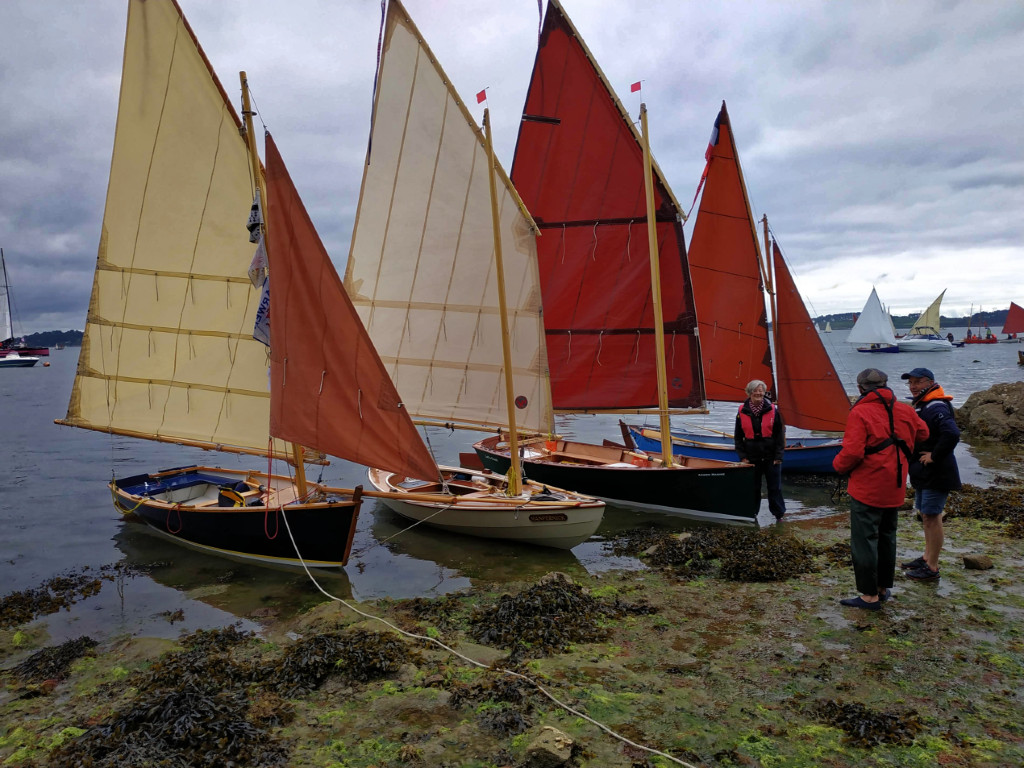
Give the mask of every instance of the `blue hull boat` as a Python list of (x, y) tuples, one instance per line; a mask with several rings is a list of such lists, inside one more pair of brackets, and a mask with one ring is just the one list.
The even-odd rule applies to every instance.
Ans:
[[(836, 474), (831, 462), (842, 448), (841, 438), (817, 437), (788, 437), (782, 468), (783, 473), (809, 473)], [(728, 435), (700, 434), (675, 429), (672, 433), (673, 455), (729, 461), (739, 461), (733, 438)], [(644, 451), (661, 452), (660, 430), (620, 423), (627, 445), (631, 442), (637, 448)]]

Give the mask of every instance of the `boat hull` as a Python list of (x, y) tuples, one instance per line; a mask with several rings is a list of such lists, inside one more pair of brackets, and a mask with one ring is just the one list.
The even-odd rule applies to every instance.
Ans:
[(940, 352), (952, 350), (952, 345), (946, 338), (915, 338), (903, 337), (897, 341), (900, 352)]
[(864, 347), (857, 347), (857, 352), (872, 353), (897, 353), (900, 351), (900, 347), (895, 345), (881, 344), (877, 344)]
[[(807, 473), (836, 474), (831, 462), (842, 448), (841, 439), (808, 437), (804, 438), (787, 438), (782, 467), (783, 473)], [(681, 430), (672, 432), (673, 454), (677, 455), (734, 462), (739, 462), (732, 437), (721, 435), (701, 435)], [(634, 444), (642, 451), (659, 452), (661, 448), (660, 431), (629, 425), (625, 425)]]
[(0, 368), (32, 367), (38, 362), (38, 358), (33, 356), (21, 356), (17, 354), (0, 356)]
[[(296, 496), (288, 478), (238, 470), (191, 466), (115, 480), (110, 485), (116, 508), (124, 514), (137, 516), (156, 531), (184, 545), (233, 558), (287, 566), (340, 567), (347, 564), (361, 502), (361, 488), (354, 493), (314, 485), (316, 502), (288, 503)], [(238, 494), (245, 503), (254, 504), (267, 497), (257, 489), (271, 487), (276, 494), (268, 499), (270, 506), (235, 506), (218, 491), (223, 486), (234, 485), (246, 481), (250, 490)]]
[[(446, 487), (451, 491), (464, 494), (456, 497), (443, 493), (437, 483), (437, 500), (422, 498), (434, 484), (425, 485), (419, 481), (412, 481), (385, 470), (370, 468), (368, 472), (369, 481), (378, 491), (390, 493), (380, 500), (393, 511), (403, 517), (451, 532), (479, 537), (505, 540), (561, 549), (569, 549), (589, 539), (597, 530), (603, 518), (605, 504), (598, 500), (533, 484), (528, 488), (533, 493), (565, 497), (565, 504), (556, 500), (530, 501), (525, 497), (518, 503), (500, 494), (500, 487), (505, 484), (505, 477), (492, 476), (490, 472), (440, 467), (451, 479)], [(405, 489), (411, 498), (407, 500), (397, 497)], [(483, 490), (489, 486), (497, 492)]]
[(50, 353), (49, 348), (44, 347), (40, 348), (30, 347), (13, 346), (11, 347), (4, 347), (0, 348), (0, 358), (13, 353), (32, 356), (49, 356)]
[[(581, 455), (582, 450), (594, 457), (605, 452), (605, 446), (559, 441), (555, 454), (537, 447), (525, 449), (522, 462), (524, 475), (533, 481), (571, 489), (602, 499), (617, 506), (676, 514), (693, 519), (736, 524), (755, 524), (760, 506), (759, 491), (755, 486), (755, 471), (752, 466), (718, 461), (684, 458), (686, 465), (669, 468), (655, 466), (655, 456), (637, 460), (649, 466), (640, 466), (624, 461), (596, 463), (568, 458), (565, 454)], [(485, 467), (499, 474), (507, 472), (510, 464), (508, 449), (501, 444), (498, 436), (492, 436), (476, 443), (474, 449)], [(562, 457), (552, 460), (560, 452)]]

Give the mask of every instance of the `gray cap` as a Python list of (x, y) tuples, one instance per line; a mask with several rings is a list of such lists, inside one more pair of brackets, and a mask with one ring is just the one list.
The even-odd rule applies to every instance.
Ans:
[(860, 372), (857, 376), (857, 382), (858, 386), (865, 391), (871, 391), (886, 386), (888, 377), (886, 373), (878, 369), (873, 368), (869, 368)]

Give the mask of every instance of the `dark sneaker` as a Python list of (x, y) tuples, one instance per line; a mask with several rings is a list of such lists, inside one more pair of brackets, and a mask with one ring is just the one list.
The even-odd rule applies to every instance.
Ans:
[(891, 599), (892, 595), (891, 593), (891, 589), (887, 588), (879, 592), (879, 602), (884, 603)]
[(920, 567), (911, 569), (906, 571), (905, 575), (909, 578), (920, 581), (938, 580), (940, 577), (940, 572), (937, 570), (933, 570), (926, 564)]
[(843, 599), (839, 601), (842, 606), (853, 607), (873, 611), (881, 610), (882, 606), (881, 601), (875, 602), (869, 602), (865, 601), (859, 596), (856, 597)]
[(906, 569), (915, 569), (925, 567), (927, 567), (927, 562), (923, 557), (919, 557), (915, 559), (907, 562), (901, 563), (901, 568)]

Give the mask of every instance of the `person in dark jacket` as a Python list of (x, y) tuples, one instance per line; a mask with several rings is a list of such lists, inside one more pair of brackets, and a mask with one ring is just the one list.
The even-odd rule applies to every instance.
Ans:
[(856, 583), (860, 596), (840, 600), (841, 605), (870, 610), (878, 610), (891, 593), (896, 566), (897, 513), (905, 498), (907, 477), (913, 446), (927, 438), (928, 428), (909, 404), (898, 402), (894, 393), (887, 386), (887, 374), (874, 368), (859, 372), (857, 382), (861, 396), (852, 406), (847, 419), (842, 448), (832, 463), (837, 472), (848, 477), (847, 491), (850, 497), (850, 543)]
[(778, 408), (766, 398), (767, 385), (761, 380), (751, 380), (745, 388), (748, 398), (740, 407), (737, 415), (734, 434), (735, 449), (742, 463), (755, 465), (755, 483), (757, 503), (760, 504), (762, 475), (767, 480), (769, 510), (776, 520), (781, 520), (785, 512), (785, 504), (781, 488), (781, 470), (785, 446), (785, 426)]
[(914, 408), (929, 428), (928, 438), (917, 444), (910, 468), (910, 480), (915, 490), (915, 506), (919, 510), (924, 528), (925, 544), (923, 556), (901, 564), (909, 578), (921, 581), (936, 580), (940, 577), (938, 560), (944, 541), (942, 514), (950, 491), (962, 488), (954, 450), (960, 439), (960, 431), (955, 420), (950, 396), (935, 381), (931, 370), (919, 367), (901, 375), (908, 382)]

